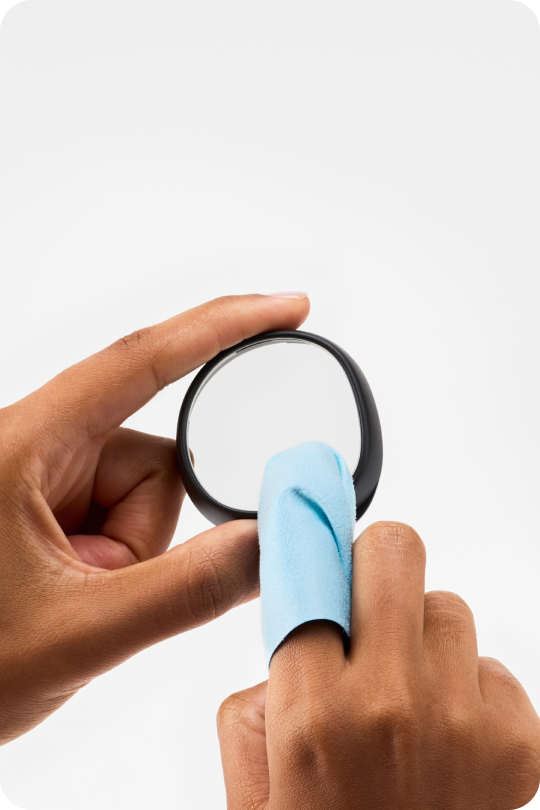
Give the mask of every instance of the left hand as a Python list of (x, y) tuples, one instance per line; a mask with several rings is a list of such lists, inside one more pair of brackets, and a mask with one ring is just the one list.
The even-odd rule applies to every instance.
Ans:
[(160, 324), (138, 331), (67, 370), (24, 399), (0, 411), (0, 744), (13, 739), (42, 721), (87, 682), (147, 646), (208, 621), (258, 594), (258, 546), (255, 521), (238, 521), (213, 528), (164, 554), (173, 536), (184, 492), (176, 462), (174, 441), (120, 428), (121, 423), (163, 388), (213, 357), (221, 350), (262, 331), (297, 328), (309, 313), (309, 299), (250, 295), (217, 299)]

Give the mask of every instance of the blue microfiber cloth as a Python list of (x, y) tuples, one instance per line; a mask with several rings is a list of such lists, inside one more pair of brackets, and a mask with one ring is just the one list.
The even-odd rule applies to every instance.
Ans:
[(260, 572), (263, 633), (269, 661), (277, 647), (293, 629), (306, 622), (314, 620), (331, 620), (341, 626), (346, 633), (350, 633), (352, 562), (351, 552), (355, 519), (355, 494), (351, 475), (343, 458), (336, 450), (320, 442), (307, 442), (277, 454), (267, 464), (263, 480), (258, 513), (258, 527), (261, 553)]

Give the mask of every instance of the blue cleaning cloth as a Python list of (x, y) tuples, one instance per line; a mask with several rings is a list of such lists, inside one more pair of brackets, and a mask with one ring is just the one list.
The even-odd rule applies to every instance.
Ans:
[(269, 661), (277, 647), (293, 629), (308, 621), (325, 619), (335, 622), (349, 635), (350, 631), (352, 560), (351, 553), (355, 520), (355, 496), (352, 477), (342, 456), (330, 446), (317, 442), (307, 442), (277, 454), (268, 462), (263, 479), (258, 515), (258, 525), (261, 555), (260, 570), (263, 633)]

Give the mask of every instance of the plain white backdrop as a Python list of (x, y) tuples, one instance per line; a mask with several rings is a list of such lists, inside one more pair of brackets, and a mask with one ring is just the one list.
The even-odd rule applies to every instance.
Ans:
[[(532, 10), (512, 0), (28, 0), (10, 8), (0, 27), (0, 406), (16, 400), (68, 365), (124, 334), (220, 294), (306, 288), (313, 304), (306, 328), (335, 340), (355, 357), (370, 380), (380, 411), (386, 451), (380, 489), (361, 525), (381, 518), (408, 521), (421, 533), (428, 551), (427, 586), (457, 591), (475, 611), (481, 653), (499, 658), (518, 676), (540, 710), (540, 426), (539, 309), (540, 235), (540, 29)], [(91, 684), (40, 727), (0, 750), (0, 780), (8, 806), (44, 810), (225, 808), (214, 717), (226, 695), (266, 678), (257, 602), (252, 603), (199, 630), (160, 644)], [(128, 423), (137, 429), (172, 436), (187, 379), (166, 390)], [(175, 542), (206, 528), (206, 521), (186, 502)]]

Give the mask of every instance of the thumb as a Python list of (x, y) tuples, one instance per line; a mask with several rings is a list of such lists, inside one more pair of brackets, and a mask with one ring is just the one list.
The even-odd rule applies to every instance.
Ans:
[(231, 608), (258, 596), (258, 567), (259, 559), (256, 521), (241, 520), (223, 524), (209, 530), (159, 556), (128, 567), (109, 571), (84, 572), (84, 588), (77, 577), (70, 579), (62, 591), (67, 604), (62, 614), (66, 619), (57, 648), (48, 650), (55, 671), (63, 660), (70, 678), (84, 682), (112, 668), (140, 650), (174, 635), (196, 627), (216, 618)]
[(224, 701), (218, 712), (217, 723), (226, 791), (228, 810), (262, 810), (268, 805), (270, 789), (265, 724), (265, 707), (268, 681), (232, 695)]

